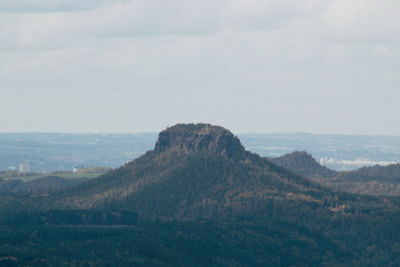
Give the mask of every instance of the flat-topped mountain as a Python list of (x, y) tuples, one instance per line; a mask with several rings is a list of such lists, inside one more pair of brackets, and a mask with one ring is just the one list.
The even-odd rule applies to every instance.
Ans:
[(271, 201), (292, 201), (296, 200), (313, 205), (322, 205), (328, 203), (332, 192), (305, 178), (286, 170), (255, 154), (245, 151), (238, 138), (224, 128), (207, 124), (178, 124), (160, 133), (154, 149), (135, 160), (98, 178), (78, 186), (69, 191), (67, 195), (62, 198), (62, 205), (77, 208), (97, 208), (101, 207), (114, 208), (124, 208), (136, 211), (143, 217), (185, 218), (208, 217), (251, 214), (260, 214), (271, 207)]
[(268, 160), (280, 166), (288, 169), (300, 175), (310, 178), (330, 178), (336, 176), (337, 172), (319, 164), (311, 155), (304, 151), (296, 151), (291, 153), (283, 155), (283, 156), (275, 158), (268, 158)]

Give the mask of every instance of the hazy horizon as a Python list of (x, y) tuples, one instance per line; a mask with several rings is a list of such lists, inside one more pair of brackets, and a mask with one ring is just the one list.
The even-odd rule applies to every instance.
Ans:
[[(56, 131), (11, 131), (7, 132), (7, 131), (0, 132), (0, 134), (62, 134), (81, 135), (79, 134), (86, 135), (92, 135), (90, 134), (97, 135), (129, 135), (152, 134), (157, 134), (164, 130), (170, 126), (167, 126), (159, 130), (131, 132), (83, 132), (78, 131), (74, 132)], [(400, 134), (396, 135), (384, 134), (366, 134), (358, 133), (354, 134), (350, 133), (324, 133), (302, 132), (234, 132), (229, 129), (234, 135), (314, 135), (329, 136), (329, 135), (336, 136), (342, 136), (379, 137), (400, 137)], [(224, 126), (222, 125), (215, 125), (218, 126)]]

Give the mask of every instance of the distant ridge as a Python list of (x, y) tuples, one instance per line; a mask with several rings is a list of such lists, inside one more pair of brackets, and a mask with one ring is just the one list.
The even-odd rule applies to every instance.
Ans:
[(363, 167), (357, 170), (337, 172), (319, 164), (311, 155), (306, 152), (302, 152), (296, 151), (277, 158), (268, 158), (268, 160), (297, 174), (311, 179), (322, 185), (333, 189), (337, 191), (368, 195), (385, 196), (400, 196), (400, 164), (393, 164), (385, 166), (375, 165), (377, 166)]
[(392, 165), (382, 166), (378, 165), (369, 167), (364, 167), (354, 171), (339, 172), (337, 176), (333, 178), (323, 180), (319, 181), (324, 185), (339, 191), (368, 195), (383, 196), (400, 196), (400, 164), (390, 164)]
[(343, 172), (337, 177), (339, 178), (348, 180), (359, 181), (371, 181), (378, 180), (388, 182), (395, 182), (400, 183), (400, 164), (399, 163), (395, 164), (391, 164), (386, 166), (377, 165), (368, 167), (364, 167), (354, 171)]

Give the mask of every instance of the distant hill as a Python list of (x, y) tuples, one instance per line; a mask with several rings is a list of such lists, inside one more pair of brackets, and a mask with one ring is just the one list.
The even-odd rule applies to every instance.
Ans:
[(322, 185), (328, 186), (336, 190), (361, 194), (383, 196), (400, 196), (400, 164), (393, 164), (386, 166), (380, 166), (364, 167), (354, 171), (340, 172), (335, 178), (322, 180), (320, 181)]
[(288, 169), (296, 173), (305, 177), (312, 178), (331, 178), (336, 176), (337, 172), (319, 164), (311, 155), (304, 151), (296, 151), (277, 158), (266, 158), (270, 161), (280, 166)]
[(364, 167), (354, 171), (349, 171), (337, 172), (319, 164), (311, 155), (306, 152), (293, 152), (277, 158), (268, 158), (268, 160), (295, 173), (311, 179), (323, 185), (331, 188), (337, 191), (349, 192), (353, 193), (369, 195), (388, 196), (400, 196), (400, 164), (393, 164), (386, 166), (378, 166)]

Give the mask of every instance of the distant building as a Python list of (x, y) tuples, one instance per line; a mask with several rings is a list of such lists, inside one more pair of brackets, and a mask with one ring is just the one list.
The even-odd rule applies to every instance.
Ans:
[(19, 172), (21, 172), (25, 173), (30, 172), (30, 167), (29, 163), (23, 163), (19, 164), (19, 169), (18, 167)]
[(74, 174), (75, 173), (79, 171), (79, 170), (84, 168), (84, 166), (74, 166), (73, 169)]

